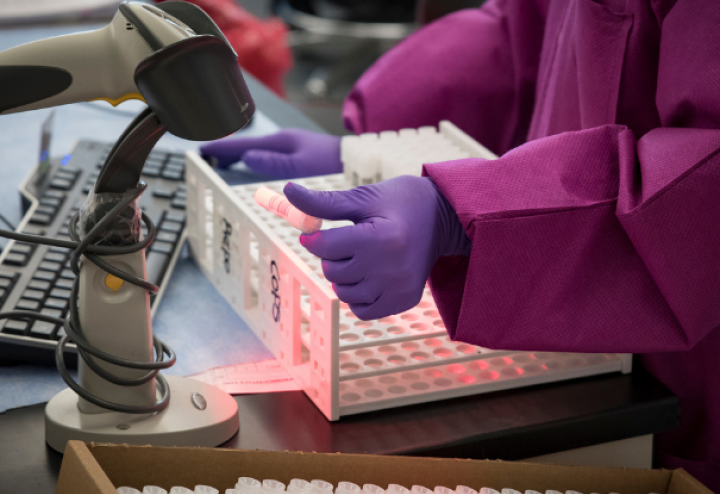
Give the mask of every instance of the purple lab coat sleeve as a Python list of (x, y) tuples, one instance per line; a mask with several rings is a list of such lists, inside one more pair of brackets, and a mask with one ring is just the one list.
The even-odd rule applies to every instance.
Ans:
[(667, 128), (655, 129), (636, 142), (632, 132), (621, 126), (605, 126), (539, 139), (517, 148), (496, 161), (466, 160), (428, 165), (424, 169), (455, 209), (473, 244), (470, 259), (442, 258), (433, 269), (430, 285), (451, 337), (483, 346), (508, 349), (629, 352), (638, 353), (674, 351), (690, 348), (720, 323), (719, 233), (713, 225), (720, 224), (720, 203), (716, 200), (720, 184), (720, 131)]
[(470, 9), (451, 14), (419, 30), (381, 58), (358, 81), (345, 103), (344, 120), (347, 128), (357, 133), (414, 128), (426, 125), (437, 125), (440, 120), (448, 119), (496, 153), (501, 153), (525, 141), (534, 102), (534, 94), (543, 35), (546, 8), (543, 1), (509, 2), (502, 0), (490, 0), (480, 9)]
[(720, 43), (711, 34), (716, 31), (717, 20), (693, 7), (693, 2), (679, 2), (663, 21), (656, 100), (663, 127), (652, 130), (637, 140), (624, 126), (608, 125), (541, 138), (514, 149), (495, 161), (469, 160), (426, 165), (425, 170), (453, 206), (473, 243), (470, 259), (442, 258), (431, 273), (431, 286), (448, 329), (453, 338), (496, 348), (648, 353), (689, 350), (720, 324), (720, 232), (716, 227), (720, 222), (720, 130), (708, 129), (720, 120), (720, 79), (708, 76), (708, 60), (716, 60)]

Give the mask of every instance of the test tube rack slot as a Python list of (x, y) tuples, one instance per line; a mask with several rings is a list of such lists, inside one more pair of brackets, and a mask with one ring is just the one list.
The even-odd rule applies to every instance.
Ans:
[[(286, 222), (256, 204), (253, 195), (262, 185), (281, 193), (286, 181), (276, 181), (232, 187), (226, 184), (197, 153), (188, 152), (186, 157), (188, 236), (193, 254), (201, 268), (218, 290), (279, 361), (283, 364), (309, 397), (329, 420), (337, 420), (342, 416), (388, 408), (612, 372), (631, 372), (630, 354), (587, 354), (493, 350), (450, 341), (427, 286), (418, 305), (404, 313), (373, 321), (361, 321), (337, 297), (322, 272), (321, 262), (299, 244), (299, 233)], [(492, 158), (492, 154), (449, 122), (443, 122), (429, 140), (436, 143), (445, 142), (444, 149), (455, 149), (447, 159), (457, 156)], [(293, 181), (317, 190), (344, 190), (352, 187), (353, 177), (337, 174)], [(407, 128), (393, 137), (379, 136), (375, 139), (417, 139), (419, 132)], [(361, 146), (349, 150), (356, 170), (363, 158)], [(377, 148), (366, 145), (366, 160), (377, 160)], [(323, 229), (350, 224), (341, 221), (324, 221)], [(422, 135), (428, 137), (432, 128), (423, 128)], [(358, 140), (371, 142), (374, 138), (359, 136)]]

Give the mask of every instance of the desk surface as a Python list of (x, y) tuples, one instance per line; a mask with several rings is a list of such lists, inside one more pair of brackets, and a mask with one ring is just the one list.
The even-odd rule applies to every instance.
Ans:
[[(222, 447), (249, 449), (384, 454), (514, 460), (673, 429), (677, 426), (679, 417), (678, 400), (642, 369), (628, 375), (614, 374), (528, 388), (467, 397), (348, 417), (333, 423), (329, 422), (301, 392), (237, 396), (241, 424), (239, 433)], [(63, 458), (44, 444), (44, 404), (12, 410), (0, 417), (0, 493), (51, 493)]]
[[(653, 378), (638, 368), (630, 375), (616, 374), (450, 400), (348, 417), (331, 424), (301, 392), (238, 396), (241, 432), (224, 446), (233, 448), (333, 452), (425, 455), (455, 457), (517, 459), (669, 430), (677, 426), (679, 418), (679, 401)], [(62, 457), (45, 446), (43, 404), (0, 413), (0, 493), (52, 493)], [(247, 81), (259, 108), (265, 115), (282, 126), (320, 130), (318, 126), (251, 79)], [(7, 180), (0, 188), (11, 188), (14, 180)], [(3, 178), (11, 171), (2, 169)]]

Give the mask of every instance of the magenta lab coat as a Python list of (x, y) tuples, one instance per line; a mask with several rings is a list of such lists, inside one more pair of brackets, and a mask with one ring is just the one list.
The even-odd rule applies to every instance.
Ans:
[(447, 118), (502, 157), (496, 161), (470, 159), (427, 165), (425, 170), (455, 209), (473, 245), (470, 258), (444, 258), (437, 262), (429, 281), (451, 337), (483, 346), (508, 349), (640, 353), (646, 368), (682, 399), (681, 427), (657, 437), (656, 448), (664, 467), (682, 467), (720, 493), (720, 268), (720, 3), (716, 0), (502, 0), (490, 1), (481, 9), (460, 11), (421, 29), (377, 62), (358, 82), (345, 105), (345, 123), (357, 133), (433, 125)]

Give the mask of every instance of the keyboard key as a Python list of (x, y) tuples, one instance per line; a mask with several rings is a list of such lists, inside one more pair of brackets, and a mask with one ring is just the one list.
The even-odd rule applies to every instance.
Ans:
[(167, 171), (181, 174), (184, 170), (184, 166), (182, 165), (172, 163), (168, 163), (163, 170)]
[(32, 324), (29, 335), (36, 338), (50, 339), (55, 331), (57, 326), (55, 324), (45, 321), (37, 320)]
[(55, 279), (56, 273), (51, 271), (42, 271), (38, 270), (40, 271), (36, 271), (34, 275), (34, 279), (38, 279), (46, 281), (52, 281)]
[(46, 261), (50, 261), (55, 262), (64, 263), (66, 259), (66, 255), (61, 253), (51, 252), (45, 255), (44, 260)]
[(46, 206), (52, 207), (57, 209), (58, 208), (59, 208), (62, 203), (61, 199), (46, 197), (44, 197), (40, 199), (40, 204)]
[(147, 280), (154, 284), (159, 285), (165, 272), (170, 256), (161, 252), (151, 251), (146, 260), (146, 264)]
[(69, 299), (71, 295), (71, 291), (69, 290), (57, 288), (51, 291), (50, 296), (50, 297), (62, 299)]
[(182, 200), (186, 200), (187, 199), (186, 192), (182, 191), (177, 191), (176, 194), (176, 198)]
[(33, 248), (32, 246), (28, 244), (16, 243), (11, 247), (11, 252), (28, 255), (32, 252)]
[(75, 274), (69, 269), (65, 269), (60, 273), (60, 278), (72, 280), (75, 279)]
[(67, 289), (71, 289), (75, 281), (66, 279), (60, 278), (55, 282), (55, 287), (60, 288)]
[(4, 264), (8, 265), (17, 266), (25, 266), (27, 262), (28, 256), (24, 254), (14, 253), (11, 252), (5, 257)]
[(45, 298), (45, 294), (43, 291), (33, 290), (27, 290), (23, 293), (22, 297), (26, 299), (34, 300), (39, 301), (43, 300)]
[(50, 252), (63, 254), (64, 255), (68, 255), (70, 251), (70, 249), (64, 247), (56, 246), (51, 246), (49, 249)]
[(36, 212), (30, 218), (29, 222), (33, 224), (46, 226), (51, 222), (52, 218), (49, 214), (41, 213)]
[(185, 192), (186, 190), (186, 184), (182, 184), (178, 186), (178, 191)]
[(171, 180), (178, 180), (178, 181), (182, 179), (182, 173), (168, 170), (162, 172), (161, 176), (164, 178)]
[(55, 336), (55, 339), (59, 340), (60, 339), (67, 334), (66, 333), (64, 326), (60, 326)]
[(16, 309), (22, 310), (26, 310), (35, 311), (39, 308), (39, 302), (34, 300), (20, 299), (16, 305)]
[(174, 222), (163, 221), (160, 226), (159, 229), (161, 231), (165, 231), (173, 233), (180, 233), (182, 230), (182, 224)]
[(162, 165), (166, 158), (166, 154), (154, 151), (149, 154), (149, 155), (146, 161), (147, 164), (151, 164)]
[(41, 270), (55, 272), (60, 271), (62, 268), (62, 264), (55, 262), (48, 261), (44, 261), (39, 264), (38, 269)]
[(165, 190), (161, 189), (157, 189), (152, 191), (153, 197), (172, 199), (174, 196), (174, 192), (172, 191)]
[(66, 166), (63, 166), (63, 167), (59, 169), (57, 173), (61, 174), (65, 174), (69, 176), (75, 176), (81, 172), (82, 171), (78, 168)]
[(55, 309), (49, 308), (45, 308), (41, 310), (41, 314), (47, 315), (53, 317), (61, 318), (62, 316), (62, 310)]
[(158, 231), (156, 237), (156, 241), (165, 242), (167, 242), (173, 244), (177, 241), (178, 235), (175, 233), (168, 232), (164, 231)]
[(161, 168), (158, 166), (153, 166), (146, 164), (144, 168), (143, 167), (142, 175), (155, 178), (153, 177), (159, 177), (161, 172)]
[(157, 252), (167, 254), (172, 254), (173, 249), (172, 244), (170, 244), (163, 242), (154, 242), (151, 247), (151, 252)]
[(23, 233), (34, 235), (42, 235), (46, 234), (44, 229), (37, 226), (31, 225), (26, 225), (23, 229)]
[(63, 311), (67, 308), (68, 304), (68, 300), (56, 298), (49, 298), (44, 302), (44, 307), (58, 310)]
[(52, 217), (56, 214), (57, 208), (45, 205), (40, 205), (36, 210), (37, 213), (41, 213), (46, 214)]
[(60, 191), (54, 190), (47, 190), (43, 195), (44, 198), (53, 198), (63, 200), (66, 196), (66, 194)]
[(4, 278), (0, 278), (0, 288), (1, 288), (5, 289), (10, 287), (13, 283), (13, 280), (10, 278), (6, 278), (2, 277)]
[(185, 215), (182, 213), (167, 211), (163, 219), (167, 221), (170, 221), (180, 223), (184, 223), (185, 219)]
[(185, 200), (181, 200), (176, 198), (171, 203), (171, 207), (178, 209), (184, 210), (186, 207), (186, 202)]
[(76, 178), (76, 174), (68, 171), (65, 169), (61, 169), (56, 173), (55, 177), (59, 179), (69, 180), (69, 181), (73, 182)]
[(7, 320), (4, 325), (3, 332), (11, 334), (24, 335), (29, 324), (25, 321), (15, 320)]
[(45, 292), (47, 292), (50, 288), (50, 282), (41, 280), (33, 279), (27, 285), (29, 289), (34, 290), (39, 290)]
[(7, 293), (7, 290), (5, 289), (0, 288), (0, 301), (1, 303), (4, 299)]
[(69, 190), (72, 186), (72, 181), (62, 178), (53, 178), (50, 182), (49, 187), (56, 189), (65, 190)]

